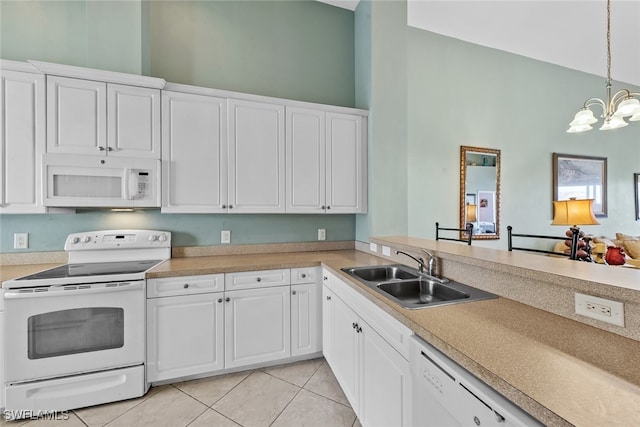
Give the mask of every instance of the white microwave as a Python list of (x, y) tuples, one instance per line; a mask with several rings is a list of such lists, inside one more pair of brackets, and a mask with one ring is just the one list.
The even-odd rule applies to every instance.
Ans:
[(160, 160), (155, 159), (58, 154), (43, 154), (43, 205), (53, 207), (107, 207), (111, 208), (148, 207), (160, 207), (161, 201), (160, 185), (161, 181)]

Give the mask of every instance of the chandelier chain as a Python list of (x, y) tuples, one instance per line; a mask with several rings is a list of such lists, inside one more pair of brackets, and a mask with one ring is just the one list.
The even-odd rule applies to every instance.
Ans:
[(609, 85), (611, 82), (611, 50), (610, 46), (611, 36), (611, 20), (610, 5), (611, 1), (607, 0), (607, 78)]

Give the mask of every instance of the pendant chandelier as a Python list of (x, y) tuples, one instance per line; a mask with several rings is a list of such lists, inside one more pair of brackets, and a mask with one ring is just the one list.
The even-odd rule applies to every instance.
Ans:
[(597, 105), (602, 106), (604, 122), (599, 130), (609, 130), (624, 127), (629, 124), (625, 119), (626, 117), (630, 121), (640, 121), (640, 92), (632, 92), (626, 89), (619, 90), (612, 97), (611, 62), (610, 35), (611, 20), (610, 7), (611, 0), (607, 0), (607, 78), (606, 82), (607, 96), (606, 102), (599, 98), (590, 98), (586, 100), (581, 110), (576, 114), (567, 131), (569, 133), (575, 133), (587, 131), (593, 129), (592, 125), (599, 120), (595, 118), (591, 107)]

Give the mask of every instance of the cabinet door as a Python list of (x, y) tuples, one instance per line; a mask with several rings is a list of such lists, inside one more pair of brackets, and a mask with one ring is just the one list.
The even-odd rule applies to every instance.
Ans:
[(328, 213), (362, 213), (366, 211), (366, 151), (364, 119), (360, 116), (335, 113), (326, 113), (326, 147), (327, 189), (326, 204)]
[(360, 409), (358, 415), (363, 425), (384, 427), (389, 426), (406, 426), (410, 425), (411, 403), (411, 387), (409, 362), (397, 352), (378, 334), (367, 324), (361, 321), (361, 341), (362, 349), (359, 365), (361, 369), (360, 396)]
[(225, 367), (230, 368), (286, 358), (291, 356), (290, 333), (290, 286), (285, 286), (262, 289), (239, 290), (225, 293)]
[(229, 100), (229, 213), (271, 213), (284, 212), (285, 184), (284, 180), (285, 170), (284, 106), (275, 104), (235, 100)]
[(291, 213), (324, 213), (325, 207), (325, 112), (317, 110), (287, 107), (286, 112), (286, 212)]
[(360, 376), (358, 363), (359, 357), (359, 346), (358, 341), (359, 335), (356, 329), (358, 325), (358, 317), (339, 297), (329, 292), (330, 300), (323, 301), (331, 305), (329, 311), (332, 317), (327, 327), (331, 328), (324, 336), (329, 342), (331, 357), (327, 359), (332, 371), (340, 385), (354, 411), (358, 414), (359, 402), (359, 380)]
[(54, 76), (47, 76), (47, 153), (99, 154), (104, 154), (107, 146), (106, 105), (106, 83), (86, 80)]
[(147, 300), (147, 380), (151, 382), (216, 371), (224, 367), (223, 333), (224, 310), (223, 293), (209, 293), (211, 294), (190, 295), (151, 299)]
[(163, 139), (162, 160), (163, 190), (162, 213), (219, 213), (226, 212), (227, 204), (227, 99), (168, 91), (162, 91), (162, 129)]
[(160, 133), (160, 115), (161, 111), (160, 98), (160, 90), (148, 88), (114, 84), (107, 84), (107, 131), (108, 141), (107, 146), (108, 156), (138, 157), (160, 159), (161, 144)]
[(41, 213), (46, 211), (42, 205), (41, 184), (41, 157), (45, 149), (46, 137), (45, 128), (46, 124), (45, 111), (45, 79), (43, 75), (31, 73), (2, 70), (0, 88), (0, 136), (1, 140), (0, 153), (0, 213)]
[(322, 323), (321, 314), (322, 310), (320, 297), (321, 287), (319, 283), (292, 285), (291, 287), (291, 355), (295, 356), (315, 353), (321, 351), (322, 327)]

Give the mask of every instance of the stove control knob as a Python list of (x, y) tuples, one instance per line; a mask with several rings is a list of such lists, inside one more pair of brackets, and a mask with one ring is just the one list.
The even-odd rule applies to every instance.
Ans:
[(78, 237), (74, 237), (71, 242), (72, 244), (76, 244), (81, 240)]
[(148, 240), (151, 242), (157, 241), (158, 237), (157, 235), (149, 235)]
[(82, 237), (81, 241), (83, 242), (81, 243), (86, 243), (90, 242), (91, 238), (88, 236), (84, 236), (85, 237)]
[(160, 242), (164, 242), (167, 241), (168, 238), (167, 237), (165, 234), (161, 234), (163, 235), (160, 235), (158, 239)]

